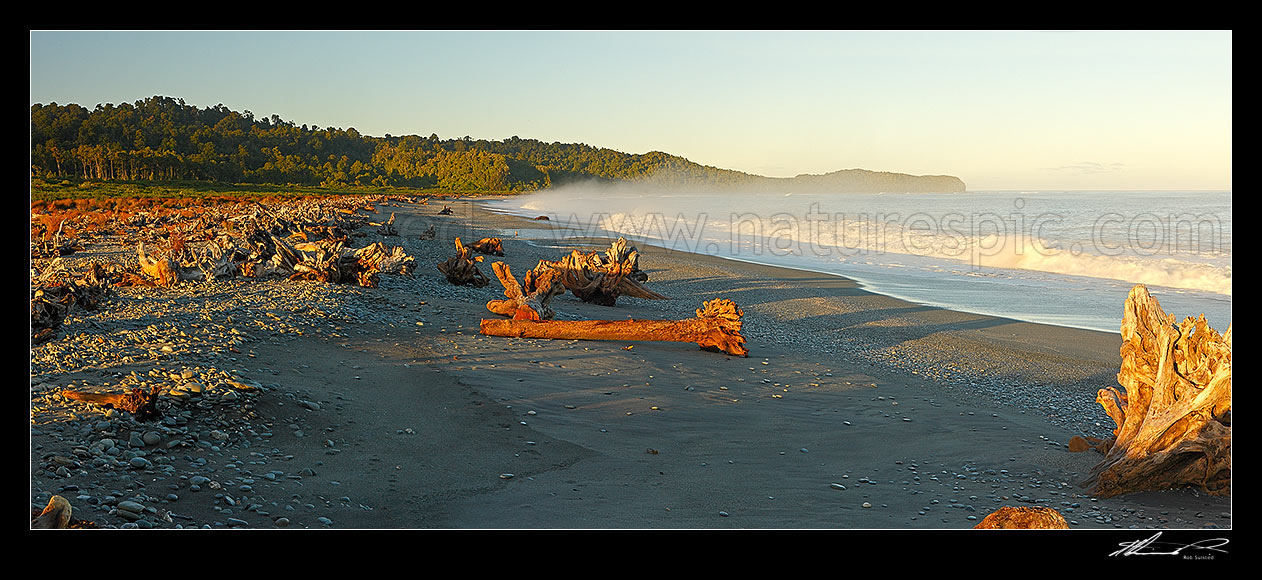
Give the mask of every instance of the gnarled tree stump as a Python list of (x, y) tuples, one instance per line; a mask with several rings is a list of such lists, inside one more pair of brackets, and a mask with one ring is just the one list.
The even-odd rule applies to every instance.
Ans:
[(462, 243), (460, 238), (456, 237), (454, 241), (456, 248), (456, 255), (437, 265), (438, 270), (442, 272), (450, 283), (458, 285), (470, 285), (478, 287), (489, 285), (489, 280), (477, 267), (477, 263), (484, 259), (480, 256), (471, 256), (471, 250)]
[(641, 285), (649, 276), (638, 268), (638, 251), (623, 238), (619, 238), (602, 254), (596, 252), (584, 253), (577, 250), (558, 261), (540, 261), (548, 266), (561, 272), (561, 282), (581, 301), (612, 307), (620, 295), (646, 299), (669, 299)]
[(488, 302), (486, 306), (492, 312), (510, 317), (516, 320), (551, 320), (555, 314), (550, 307), (550, 301), (556, 295), (564, 292), (565, 288), (560, 281), (558, 272), (548, 269), (541, 272), (533, 270), (527, 272), (525, 289), (518, 284), (507, 263), (497, 261), (492, 264), (493, 271), (504, 287), (507, 300), (493, 300)]
[(1112, 387), (1098, 391), (1097, 400), (1117, 426), (1104, 458), (1082, 485), (1101, 498), (1133, 492), (1162, 490), (1195, 485), (1213, 495), (1230, 495), (1231, 469), (1231, 326), (1222, 336), (1209, 327), (1203, 315), (1195, 319), (1189, 317), (1176, 326), (1173, 316), (1165, 313), (1143, 284), (1134, 286), (1126, 301), (1122, 327), (1122, 365), (1117, 379), (1124, 392)]
[(742, 312), (731, 300), (715, 299), (704, 303), (703, 308), (696, 310), (697, 318), (682, 320), (614, 320), (574, 321), (485, 319), (481, 321), (481, 334), (490, 336), (585, 340), (696, 342), (702, 349), (745, 357), (749, 351), (744, 345), (745, 340), (740, 333)]

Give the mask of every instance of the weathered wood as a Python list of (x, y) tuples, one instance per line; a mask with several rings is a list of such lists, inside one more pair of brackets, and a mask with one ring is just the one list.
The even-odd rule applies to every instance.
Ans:
[(94, 393), (66, 390), (61, 390), (61, 395), (65, 398), (99, 406), (132, 413), (136, 419), (142, 421), (157, 418), (158, 414), (156, 404), (160, 388), (154, 386), (148, 393), (136, 387), (123, 393)]
[(54, 495), (42, 511), (32, 519), (31, 529), (66, 529), (70, 527), (72, 512), (71, 503), (60, 495)]
[(430, 224), (426, 231), (422, 232), (418, 237), (422, 240), (428, 240), (436, 238), (436, 232), (434, 224)]
[(378, 227), (378, 233), (383, 236), (395, 236), (399, 235), (397, 230), (394, 225), (395, 220), (396, 218), (394, 213), (392, 212), (388, 221)]
[(546, 265), (561, 272), (561, 281), (576, 297), (585, 302), (608, 306), (613, 306), (620, 295), (646, 299), (668, 299), (667, 297), (646, 288), (641, 283), (647, 281), (648, 275), (638, 268), (638, 251), (623, 238), (618, 238), (603, 254), (595, 252), (584, 253), (577, 250), (558, 261), (541, 261)]
[(1203, 315), (1175, 324), (1173, 316), (1165, 313), (1143, 284), (1134, 286), (1126, 301), (1122, 327), (1122, 365), (1117, 379), (1124, 391), (1111, 387), (1099, 390), (1097, 400), (1117, 426), (1103, 458), (1083, 484), (1097, 497), (1110, 497), (1127, 493), (1194, 486), (1214, 495), (1231, 495), (1231, 326), (1222, 336), (1209, 327)]
[(1067, 447), (1070, 452), (1080, 452), (1092, 449), (1102, 454), (1107, 453), (1113, 441), (1107, 441), (1092, 437), (1072, 436), (1068, 442)]
[(85, 275), (70, 274), (61, 258), (56, 258), (36, 277), (32, 279), (31, 296), (31, 345), (41, 344), (56, 337), (57, 330), (73, 307), (94, 311), (101, 305), (109, 294), (109, 286), (111, 275), (104, 266), (94, 262)]
[(481, 287), (488, 285), (490, 281), (477, 267), (477, 263), (484, 259), (480, 256), (471, 256), (471, 250), (462, 243), (458, 236), (454, 241), (456, 248), (456, 255), (437, 265), (438, 270), (443, 273), (450, 283), (458, 285), (469, 285)]
[(48, 232), (42, 231), (37, 235), (32, 235), (32, 240), (31, 258), (52, 258), (70, 255), (77, 252), (85, 250), (83, 243), (77, 239), (63, 239), (65, 220), (61, 220), (55, 233), (47, 240), (43, 239), (43, 235)]
[(172, 286), (180, 279), (176, 263), (168, 257), (160, 257), (146, 254), (143, 243), (140, 243), (137, 250), (141, 272), (155, 281), (158, 285), (166, 287)]
[(507, 300), (490, 300), (486, 306), (492, 312), (506, 316), (516, 320), (551, 320), (555, 315), (550, 306), (551, 299), (566, 290), (559, 280), (559, 274), (551, 270), (545, 270), (541, 275), (532, 270), (527, 272), (526, 282), (527, 290), (518, 284), (507, 263), (497, 261), (492, 264), (493, 271), (504, 287)]
[(1027, 507), (1014, 507), (1004, 506), (988, 515), (976, 525), (973, 529), (1069, 529), (1069, 525), (1062, 515), (1055, 509), (1041, 506)]
[(695, 342), (703, 349), (745, 357), (749, 351), (744, 345), (745, 340), (740, 333), (742, 312), (731, 300), (716, 299), (704, 303), (703, 308), (696, 310), (697, 318), (681, 320), (607, 320), (573, 321), (483, 319), (480, 333), (491, 336), (534, 338), (627, 341)]
[(482, 254), (500, 256), (504, 256), (502, 241), (499, 237), (492, 238), (483, 238), (469, 246), (472, 250)]

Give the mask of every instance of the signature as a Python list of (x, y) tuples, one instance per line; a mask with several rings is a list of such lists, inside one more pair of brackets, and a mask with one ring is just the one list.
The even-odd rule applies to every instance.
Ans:
[(1169, 542), (1156, 542), (1162, 533), (1158, 532), (1148, 539), (1131, 542), (1123, 542), (1119, 544), (1122, 548), (1110, 554), (1110, 556), (1155, 555), (1178, 555), (1185, 550), (1203, 550), (1226, 553), (1226, 551), (1218, 548), (1227, 544), (1229, 540), (1225, 538), (1213, 538), (1182, 545), (1173, 544)]

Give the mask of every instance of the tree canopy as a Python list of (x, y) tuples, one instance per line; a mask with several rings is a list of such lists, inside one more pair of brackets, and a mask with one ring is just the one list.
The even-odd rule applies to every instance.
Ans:
[(550, 143), (515, 136), (498, 142), (472, 138), (440, 139), (436, 134), (376, 137), (364, 136), (355, 129), (297, 125), (276, 115), (257, 117), (250, 111), (235, 112), (220, 104), (202, 109), (172, 97), (156, 96), (131, 103), (98, 105), (91, 111), (77, 104), (36, 104), (31, 107), (31, 177), (101, 180), (167, 180), (317, 186), (372, 186), (433, 188), (495, 192), (529, 191), (584, 180), (612, 183), (629, 182), (672, 188), (762, 190), (772, 187), (804, 192), (805, 188), (832, 191), (963, 191), (963, 181), (947, 176), (924, 177), (858, 170), (780, 180), (702, 165), (662, 152), (631, 154), (584, 144)]

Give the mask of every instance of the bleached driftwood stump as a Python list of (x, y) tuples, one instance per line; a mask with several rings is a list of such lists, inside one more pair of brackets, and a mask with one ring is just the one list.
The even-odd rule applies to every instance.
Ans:
[(1222, 336), (1209, 327), (1203, 315), (1175, 324), (1173, 316), (1165, 313), (1143, 284), (1134, 286), (1126, 301), (1122, 327), (1122, 365), (1117, 379), (1124, 391), (1112, 387), (1100, 390), (1097, 399), (1117, 426), (1103, 460), (1094, 468), (1084, 485), (1097, 497), (1109, 497), (1127, 493), (1194, 486), (1214, 495), (1231, 495), (1231, 326)]

